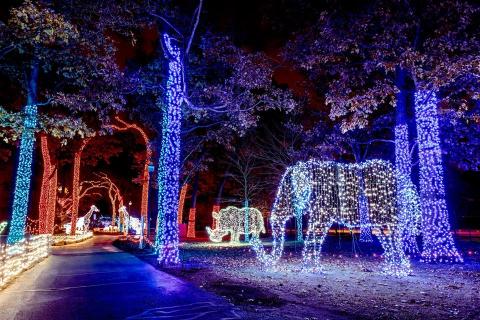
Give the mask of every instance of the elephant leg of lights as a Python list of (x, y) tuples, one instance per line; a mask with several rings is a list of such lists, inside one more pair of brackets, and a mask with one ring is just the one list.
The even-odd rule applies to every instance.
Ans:
[(398, 230), (393, 227), (388, 226), (383, 228), (375, 228), (374, 233), (379, 240), (384, 250), (384, 254), (386, 265), (385, 269), (385, 273), (394, 275), (399, 276), (408, 276), (411, 272), (410, 264), (404, 253), (400, 234), (398, 234)]
[(303, 269), (307, 271), (314, 272), (321, 270), (320, 259), (321, 251), (323, 243), (324, 242), (330, 228), (331, 224), (322, 224), (314, 223), (310, 222), (306, 238), (304, 242), (303, 257)]

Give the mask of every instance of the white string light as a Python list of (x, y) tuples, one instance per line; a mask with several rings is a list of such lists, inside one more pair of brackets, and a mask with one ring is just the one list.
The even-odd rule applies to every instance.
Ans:
[(230, 233), (231, 235), (230, 243), (239, 243), (240, 234), (245, 234), (245, 226), (246, 214), (248, 214), (248, 222), (249, 226), (248, 231), (254, 238), (258, 238), (260, 233), (265, 233), (265, 228), (262, 214), (258, 209), (250, 207), (246, 208), (238, 208), (233, 206), (229, 206), (226, 208), (222, 209), (218, 212), (212, 212), (213, 220), (214, 218), (216, 227), (213, 231), (210, 227), (206, 227), (210, 240), (214, 242), (221, 242), (223, 237)]
[(305, 162), (300, 162), (287, 170), (282, 178), (273, 207), (271, 219), (273, 242), (273, 248), (271, 253), (267, 254), (257, 236), (252, 242), (253, 247), (262, 263), (268, 266), (275, 266), (282, 255), (285, 235), (285, 224), (292, 217), (297, 215), (299, 210), (308, 217), (308, 228), (303, 251), (303, 268), (314, 271), (320, 269), (320, 255), (323, 242), (331, 225), (335, 222), (345, 225), (349, 228), (360, 227), (362, 223), (359, 210), (359, 195), (361, 191), (361, 176), (363, 179), (365, 195), (367, 201), (369, 222), (365, 226), (373, 229), (373, 233), (378, 237), (385, 251), (386, 273), (401, 276), (410, 274), (410, 264), (401, 247), (401, 239), (397, 231), (398, 222), (396, 214), (395, 183), (394, 171), (390, 162), (379, 160), (370, 160), (361, 164), (342, 164), (334, 162), (325, 162), (314, 160)]
[(12, 245), (8, 244), (0, 247), (0, 288), (2, 288), (22, 272), (26, 270), (44, 258), (48, 256), (50, 245), (50, 235), (38, 235), (36, 236), (32, 236), (28, 239), (24, 238)]
[(431, 91), (418, 91), (415, 95), (415, 110), (417, 130), (420, 165), (420, 188), (421, 204), (423, 217), (422, 221), (423, 235), (423, 247), (422, 258), (427, 262), (445, 261), (462, 262), (463, 259), (456, 248), (451, 234), (445, 195), (445, 190), (443, 178), (443, 169), (442, 154), (440, 146), (439, 128), (437, 112), (437, 99), (435, 93)]

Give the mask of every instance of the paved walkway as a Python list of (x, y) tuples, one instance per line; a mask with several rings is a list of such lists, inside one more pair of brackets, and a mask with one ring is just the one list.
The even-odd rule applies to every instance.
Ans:
[(202, 290), (177, 278), (160, 271), (129, 254), (121, 251), (111, 245), (113, 238), (109, 236), (97, 236), (83, 243), (55, 248), (53, 248), (51, 256), (23, 274), (13, 283), (0, 293), (0, 319), (40, 319), (44, 320), (67, 319), (179, 319), (240, 319), (239, 313), (232, 308), (225, 300)]

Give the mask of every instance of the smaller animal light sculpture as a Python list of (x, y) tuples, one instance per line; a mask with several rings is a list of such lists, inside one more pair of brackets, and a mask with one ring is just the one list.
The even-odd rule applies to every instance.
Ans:
[[(90, 219), (93, 213), (95, 212), (99, 212), (99, 210), (95, 205), (91, 205), (90, 210), (84, 215), (86, 216), (81, 217), (77, 220), (76, 227), (76, 233), (84, 233), (89, 230), (88, 229), (90, 223)], [(71, 223), (63, 224), (66, 231), (66, 234), (70, 234), (71, 227)]]
[(210, 227), (205, 227), (208, 233), (211, 241), (216, 242), (221, 242), (223, 237), (230, 233), (231, 235), (230, 243), (235, 243), (239, 242), (240, 235), (245, 233), (245, 214), (248, 213), (249, 233), (258, 239), (260, 233), (265, 233), (265, 228), (262, 214), (257, 208), (238, 208), (230, 205), (229, 207), (222, 209), (218, 212), (212, 212), (212, 216), (216, 221), (216, 229), (212, 230)]

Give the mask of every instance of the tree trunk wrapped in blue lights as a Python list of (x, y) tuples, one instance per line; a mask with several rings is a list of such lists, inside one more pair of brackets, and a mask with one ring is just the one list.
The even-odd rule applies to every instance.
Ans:
[(437, 99), (434, 91), (418, 91), (415, 96), (415, 108), (420, 164), (420, 191), (422, 211), (423, 243), (423, 249), (422, 256), (425, 261), (453, 261), (460, 262), (462, 259), (455, 246), (450, 230), (449, 217), (446, 205), (442, 156), (440, 145), (439, 129), (437, 109)]
[(32, 171), (32, 160), (34, 144), (34, 132), (37, 122), (37, 110), (36, 99), (38, 72), (38, 65), (33, 63), (28, 85), (28, 95), (27, 104), (25, 107), (25, 115), (23, 133), (22, 131), (19, 153), (19, 160), (16, 175), (11, 223), (7, 241), (8, 244), (13, 244), (23, 239), (25, 235), (25, 228), (26, 218), (28, 211), (28, 204), (30, 192), (30, 187)]
[(158, 168), (158, 230), (156, 238), (156, 246), (159, 255), (158, 259), (159, 263), (165, 265), (179, 263), (179, 258), (178, 245), (179, 239), (177, 219), (178, 209), (179, 187), (180, 147), (181, 110), (183, 86), (182, 82), (183, 68), (181, 58), (180, 49), (173, 43), (173, 39), (166, 34), (163, 34), (163, 41), (166, 58), (169, 60), (168, 67), (168, 76), (166, 90), (166, 102), (164, 106), (162, 124), (162, 142)]

